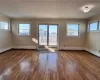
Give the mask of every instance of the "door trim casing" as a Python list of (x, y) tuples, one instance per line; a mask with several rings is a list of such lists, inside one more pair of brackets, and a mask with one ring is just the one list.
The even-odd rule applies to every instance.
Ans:
[[(38, 25), (38, 31), (37, 29), (38, 33), (37, 35), (38, 35), (37, 39), (38, 39), (37, 49), (39, 49), (39, 25), (47, 25), (47, 27), (48, 28), (50, 28), (48, 26), (51, 25), (57, 25), (57, 50), (59, 50), (59, 24), (55, 24), (51, 23), (47, 24), (49, 23), (38, 23), (37, 27)], [(49, 29), (46, 29), (48, 30), (49, 30)], [(49, 32), (50, 31), (48, 31), (48, 32)], [(48, 33), (47, 34), (48, 36)], [(47, 41), (48, 41), (48, 40), (47, 39)], [(48, 45), (48, 42), (47, 43)], [(52, 46), (52, 45), (51, 44), (51, 46)]]

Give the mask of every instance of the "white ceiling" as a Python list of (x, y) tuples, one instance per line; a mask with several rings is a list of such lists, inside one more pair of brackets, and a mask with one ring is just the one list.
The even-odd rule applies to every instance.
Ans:
[[(0, 0), (0, 13), (12, 18), (88, 18), (92, 16), (100, 13), (100, 0)], [(89, 13), (83, 13), (81, 9), (83, 6), (87, 6), (85, 5), (89, 5), (93, 7)]]

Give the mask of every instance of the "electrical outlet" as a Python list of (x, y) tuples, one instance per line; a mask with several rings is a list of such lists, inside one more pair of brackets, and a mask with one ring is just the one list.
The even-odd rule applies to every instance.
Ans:
[(66, 47), (66, 45), (63, 46)]

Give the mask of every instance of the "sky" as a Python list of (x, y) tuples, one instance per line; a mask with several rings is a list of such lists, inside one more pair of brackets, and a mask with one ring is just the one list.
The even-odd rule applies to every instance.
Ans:
[(67, 28), (68, 30), (71, 29), (79, 31), (78, 30), (78, 26), (80, 25), (76, 24), (67, 24)]
[(30, 29), (30, 24), (19, 24), (19, 29)]
[(97, 24), (99, 23), (96, 22), (91, 24), (90, 25), (90, 30), (97, 30)]
[[(57, 34), (57, 25), (49, 25), (49, 32), (51, 33), (52, 32), (56, 32)], [(43, 30), (47, 31), (47, 29), (48, 25), (39, 25), (39, 29), (43, 29)]]
[[(67, 29), (73, 29), (78, 31), (78, 24), (67, 24)], [(56, 32), (57, 34), (57, 25), (49, 25), (49, 32), (51, 33), (52, 32)], [(30, 24), (19, 24), (20, 27), (18, 28), (23, 29), (30, 29)], [(39, 25), (39, 29), (43, 29), (43, 30), (47, 31), (47, 29), (48, 25)], [(96, 25), (98, 24), (95, 23), (89, 24), (93, 27), (90, 28), (94, 30)]]
[[(30, 28), (30, 24), (19, 24), (19, 28), (20, 30), (27, 29), (29, 30)], [(52, 32), (56, 32), (57, 34), (57, 25), (49, 25), (49, 32), (51, 33)], [(39, 25), (39, 29), (43, 29), (43, 30), (47, 31), (47, 29), (48, 25)]]
[[(78, 30), (78, 25), (76, 24), (67, 24), (67, 29), (71, 29)], [(50, 33), (53, 32), (57, 32), (57, 25), (49, 25), (49, 31)], [(30, 29), (30, 24), (19, 24), (20, 27), (18, 28), (23, 29)], [(96, 22), (89, 25), (91, 26), (90, 29), (91, 30), (97, 30), (97, 23)], [(47, 27), (48, 25), (39, 25), (39, 28), (44, 29), (46, 31), (47, 31)]]

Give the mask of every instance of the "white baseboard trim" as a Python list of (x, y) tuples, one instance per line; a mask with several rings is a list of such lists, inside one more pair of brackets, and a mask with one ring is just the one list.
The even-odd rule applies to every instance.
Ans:
[(62, 47), (58, 50), (84, 50), (84, 47)]
[(13, 49), (36, 49), (36, 47), (32, 46), (13, 46)]
[(100, 53), (96, 51), (85, 48), (86, 51), (89, 52), (94, 55), (100, 57)]
[[(62, 47), (58, 50), (83, 50), (87, 51), (96, 56), (100, 57), (100, 53), (96, 51), (88, 49), (89, 48), (79, 47)], [(0, 53), (4, 52), (13, 48), (14, 49), (36, 49), (36, 47), (34, 46), (15, 46), (11, 47), (2, 49), (0, 49)]]
[(6, 48), (0, 49), (0, 53), (4, 52), (8, 50), (12, 49), (12, 47), (10, 47)]

